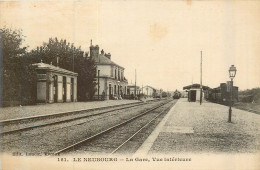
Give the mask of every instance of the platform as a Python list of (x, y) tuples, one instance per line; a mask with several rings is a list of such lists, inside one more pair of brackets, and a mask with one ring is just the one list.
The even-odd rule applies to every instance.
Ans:
[(232, 123), (228, 123), (228, 107), (221, 105), (204, 101), (201, 106), (199, 102), (188, 102), (186, 98), (181, 98), (177, 102), (160, 123), (135, 154), (136, 155), (172, 154), (173, 153), (248, 153), (255, 153), (259, 152), (259, 138), (260, 140), (259, 126), (260, 116), (253, 113), (233, 108), (232, 117)]
[(119, 105), (131, 103), (140, 102), (139, 100), (107, 100), (103, 101), (99, 101), (79, 102), (61, 103), (45, 104), (26, 106), (22, 106), (10, 107), (0, 108), (0, 120), (14, 119), (19, 118), (34, 116), (44, 115), (57, 113), (74, 111), (91, 109), (105, 107), (117, 105)]

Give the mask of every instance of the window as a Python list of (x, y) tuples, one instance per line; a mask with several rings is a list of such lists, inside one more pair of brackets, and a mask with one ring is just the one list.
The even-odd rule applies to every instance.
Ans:
[(120, 72), (118, 68), (118, 80), (120, 80)]

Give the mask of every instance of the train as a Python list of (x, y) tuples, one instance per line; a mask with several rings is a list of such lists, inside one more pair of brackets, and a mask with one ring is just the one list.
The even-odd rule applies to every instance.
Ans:
[(179, 99), (181, 97), (181, 93), (176, 89), (176, 90), (173, 94), (173, 99)]
[[(208, 89), (204, 91), (205, 99), (208, 101), (221, 104), (228, 105), (230, 104), (230, 90), (228, 90), (228, 87), (226, 83), (221, 83), (219, 87), (211, 89), (211, 88)], [(232, 102), (233, 104), (237, 102), (238, 100), (238, 88), (237, 86), (233, 86), (232, 91)]]

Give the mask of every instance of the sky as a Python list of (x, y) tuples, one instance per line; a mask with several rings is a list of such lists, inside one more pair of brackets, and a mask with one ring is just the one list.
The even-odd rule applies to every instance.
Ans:
[(24, 44), (31, 49), (41, 45), (51, 37), (56, 37), (64, 39), (80, 47), (85, 51), (89, 51), (90, 39), (107, 53), (111, 53), (111, 60), (125, 68), (125, 76), (130, 84), (135, 82), (135, 68), (137, 73), (137, 85), (142, 86), (148, 85), (170, 91), (177, 89), (181, 91), (183, 87), (192, 83), (200, 83), (200, 62), (202, 50), (202, 80), (204, 85), (214, 88), (229, 80), (228, 70), (231, 65), (235, 65), (238, 71), (233, 83), (241, 90), (260, 87), (260, 21), (260, 1), (197, 1), (187, 0), (167, 1), (163, 0), (143, 1), (112, 0), (104, 1), (91, 1), (83, 0), (79, 1), (22, 1), (0, 2), (0, 26), (15, 29), (22, 29), (25, 36)]

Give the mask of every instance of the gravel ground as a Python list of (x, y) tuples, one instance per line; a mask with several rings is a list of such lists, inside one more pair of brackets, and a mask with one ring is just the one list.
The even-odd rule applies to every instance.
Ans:
[(12, 119), (25, 117), (41, 115), (52, 114), (62, 112), (66, 112), (78, 110), (87, 109), (97, 108), (109, 106), (118, 105), (129, 103), (140, 102), (137, 100), (105, 100), (107, 101), (102, 101), (82, 102), (60, 103), (47, 104), (31, 105), (33, 106), (10, 107), (0, 108), (0, 120)]
[[(176, 105), (170, 116), (153, 145), (149, 152), (150, 154), (159, 153), (187, 152), (198, 153), (210, 152), (219, 153), (252, 153), (259, 152), (260, 148), (260, 140), (259, 123), (260, 119), (259, 115), (241, 110), (237, 109), (233, 109), (232, 116), (232, 123), (227, 123), (228, 117), (228, 107), (222, 105), (206, 102), (201, 105), (198, 103), (187, 102), (187, 99), (180, 99)], [(168, 130), (172, 128), (172, 132)], [(179, 132), (175, 130), (179, 128)], [(193, 129), (194, 133), (191, 132)]]
[(81, 119), (74, 122), (56, 125), (51, 127), (38, 128), (31, 131), (28, 131), (16, 134), (15, 136), (11, 135), (4, 136), (0, 142), (1, 148), (1, 152), (12, 152), (29, 153), (39, 155), (44, 155), (44, 153), (53, 153), (56, 151), (81, 140), (111, 126), (112, 125), (117, 123), (127, 118), (137, 114), (142, 111), (152, 107), (164, 101), (159, 102), (153, 102), (144, 106), (134, 108), (130, 108), (126, 110), (113, 112), (111, 113), (111, 117), (102, 115), (98, 118), (96, 117), (91, 120)]

